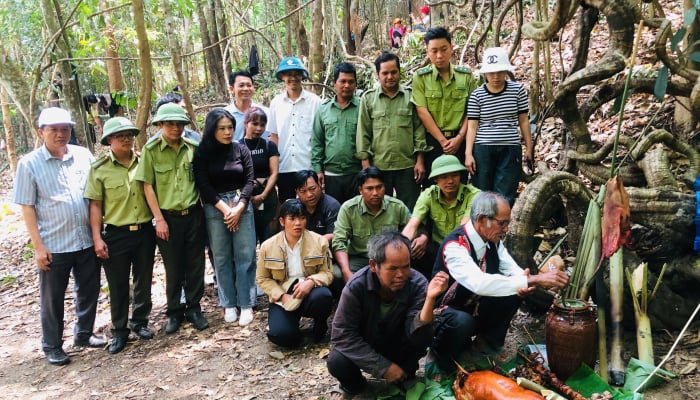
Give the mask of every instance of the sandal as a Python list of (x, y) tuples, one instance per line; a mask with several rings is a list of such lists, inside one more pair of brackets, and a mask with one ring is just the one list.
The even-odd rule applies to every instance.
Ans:
[(330, 400), (350, 400), (354, 398), (354, 395), (348, 392), (339, 384), (330, 390), (329, 396)]

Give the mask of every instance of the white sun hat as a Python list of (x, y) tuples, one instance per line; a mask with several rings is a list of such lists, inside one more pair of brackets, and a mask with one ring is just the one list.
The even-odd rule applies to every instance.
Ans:
[(37, 123), (40, 129), (48, 125), (57, 125), (64, 124), (73, 125), (75, 124), (71, 118), (70, 113), (66, 110), (61, 108), (55, 107), (48, 107), (41, 111)]
[(492, 48), (489, 48), (484, 51), (481, 68), (479, 71), (480, 74), (505, 71), (513, 71), (514, 66), (510, 63), (506, 49), (499, 47)]

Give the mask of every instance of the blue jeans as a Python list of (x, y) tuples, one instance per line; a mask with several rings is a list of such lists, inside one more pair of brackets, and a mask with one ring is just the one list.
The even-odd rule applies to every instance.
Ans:
[[(221, 307), (230, 308), (235, 307), (252, 308), (251, 291), (255, 286), (255, 258), (256, 240), (252, 205), (249, 203), (239, 220), (239, 226), (236, 232), (230, 231), (224, 222), (223, 214), (212, 205), (206, 204), (204, 208), (210, 245), (214, 258), (220, 303)], [(219, 194), (225, 202), (232, 192)]]
[(476, 171), (472, 178), (472, 184), (479, 189), (486, 191), (494, 191), (505, 197), (509, 201), (511, 208), (514, 203), (521, 175), (522, 153), (521, 145), (492, 145), (474, 144), (473, 156), (476, 164)]

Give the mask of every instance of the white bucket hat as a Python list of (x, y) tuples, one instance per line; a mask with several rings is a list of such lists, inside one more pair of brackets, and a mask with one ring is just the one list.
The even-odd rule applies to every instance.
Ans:
[(494, 48), (489, 48), (485, 50), (482, 59), (482, 65), (479, 73), (481, 74), (505, 71), (512, 71), (514, 67), (509, 60), (507, 52), (503, 47), (496, 47)]
[(40, 129), (48, 125), (58, 125), (65, 124), (72, 125), (76, 124), (72, 121), (70, 114), (67, 110), (61, 108), (55, 107), (48, 107), (41, 111), (37, 123)]

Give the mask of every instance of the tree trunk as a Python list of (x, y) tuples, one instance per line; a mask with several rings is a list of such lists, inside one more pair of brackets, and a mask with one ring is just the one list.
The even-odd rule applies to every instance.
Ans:
[(17, 64), (16, 64), (8, 57), (5, 49), (0, 45), (0, 84), (5, 90), (14, 103), (16, 108), (26, 121), (32, 132), (34, 137), (38, 137), (37, 136), (33, 122), (38, 110), (32, 108), (30, 104), (31, 94), (30, 86), (27, 81), (27, 77)]
[[(118, 51), (119, 45), (116, 40), (114, 33), (114, 26), (109, 13), (104, 13), (104, 20), (105, 24), (104, 35), (107, 40), (107, 45), (105, 51), (107, 59), (106, 62), (107, 75), (109, 80), (109, 87), (110, 93), (117, 92), (121, 92), (125, 90), (122, 74)], [(100, 10), (103, 11), (111, 5), (109, 0), (100, 0)], [(116, 115), (123, 116), (123, 111), (121, 108)]]
[[(309, 70), (312, 81), (323, 81), (324, 58), (325, 54), (324, 49), (324, 24), (324, 14), (323, 10), (324, 4), (324, 0), (315, 0), (312, 6), (311, 31), (311, 36), (312, 40), (310, 50), (309, 61)], [(318, 94), (323, 89), (320, 87), (315, 87)]]
[[(291, 52), (288, 54), (297, 54), (299, 58), (309, 58), (309, 45), (303, 17), (303, 10), (300, 10), (289, 17), (291, 31), (294, 35), (295, 41), (296, 39), (297, 51), (293, 53)], [(301, 6), (300, 0), (286, 0), (287, 12), (291, 12)]]
[(17, 164), (17, 159), (15, 137), (12, 125), (9, 103), (9, 96), (2, 86), (0, 86), (0, 102), (2, 105), (3, 125), (5, 130), (5, 136), (7, 155), (12, 175), (14, 176)]
[[(692, 105), (690, 99), (686, 97), (676, 97), (676, 101), (674, 111), (674, 130), (682, 140), (688, 142), (693, 135), (696, 126), (698, 122), (698, 117), (692, 111)], [(687, 49), (687, 54), (691, 54), (700, 51), (700, 46), (697, 42), (700, 37), (700, 13), (695, 13), (695, 18), (687, 30), (687, 34), (684, 42)], [(683, 8), (686, 12), (695, 7), (692, 0), (683, 0)], [(700, 63), (688, 59), (688, 68), (695, 70), (700, 70)]]
[[(73, 66), (69, 61), (58, 62), (61, 79), (62, 89), (66, 104), (66, 108), (71, 111), (72, 116), (75, 121), (74, 130), (76, 138), (79, 144), (85, 145), (91, 152), (94, 151), (93, 139), (89, 133), (85, 118), (86, 112), (83, 104), (82, 97), (79, 86), (77, 73), (73, 70)], [(57, 1), (47, 0), (41, 0), (40, 3), (43, 11), (44, 21), (51, 35), (57, 32), (62, 31), (55, 43), (56, 44), (55, 51), (57, 58), (71, 58), (71, 47), (67, 34), (63, 29), (60, 6)]]
[(362, 54), (361, 50), (362, 48), (362, 33), (363, 27), (361, 21), (359, 17), (358, 9), (359, 5), (359, 0), (350, 0), (349, 11), (349, 15), (350, 13), (352, 31), (354, 32), (354, 53), (350, 54)]
[[(169, 0), (162, 0), (162, 10), (166, 20), (166, 32), (168, 39), (168, 43), (172, 58), (174, 70), (177, 77), (180, 88), (182, 92), (182, 97), (186, 104), (186, 108), (189, 116), (193, 122), (190, 126), (193, 130), (198, 131), (198, 128), (195, 122), (195, 116), (183, 67), (182, 54), (181, 48), (178, 39), (178, 31), (175, 27), (175, 22), (172, 17), (172, 13), (169, 6)], [(204, 38), (205, 36), (203, 32), (202, 37)]]
[[(204, 7), (203, 0), (198, 0), (197, 5), (202, 44), (204, 51), (205, 63), (207, 68), (209, 79), (208, 83), (213, 89), (216, 94), (217, 101), (224, 101), (226, 93), (225, 79), (223, 75), (221, 51), (217, 45), (212, 47), (212, 37), (218, 37), (215, 26), (210, 26), (211, 23), (216, 21), (212, 7)], [(176, 46), (179, 50), (179, 45), (176, 38), (169, 38), (169, 43), (172, 51)], [(183, 70), (181, 65), (177, 65), (174, 69), (182, 71), (183, 77), (178, 76), (182, 89), (182, 84), (185, 79)], [(211, 13), (208, 20), (206, 12)], [(180, 58), (180, 51), (177, 56)], [(188, 104), (190, 100), (185, 100)], [(175, 56), (172, 60), (175, 61)], [(170, 19), (166, 16), (169, 21)]]
[[(224, 11), (224, 8), (221, 0), (213, 0), (214, 4), (216, 19), (216, 24), (218, 31), (216, 42), (223, 38), (225, 38), (229, 35), (228, 20)], [(227, 78), (226, 75), (232, 71), (231, 59), (230, 56), (223, 59), (223, 70), (225, 78)], [(222, 57), (224, 57), (225, 42), (224, 42), (218, 46), (222, 54)]]
[[(138, 40), (139, 60), (139, 99), (151, 99), (153, 74), (150, 50), (146, 28), (144, 14), (144, 4), (143, 0), (132, 0), (132, 4), (134, 24)], [(147, 123), (150, 113), (150, 101), (139, 101), (137, 106), (136, 121), (136, 126), (141, 130), (137, 138), (138, 148), (142, 147), (146, 141), (146, 129)]]
[(222, 48), (221, 44), (219, 42), (219, 33), (217, 11), (214, 0), (210, 0), (209, 6), (207, 9), (207, 17), (206, 21), (209, 29), (208, 31), (211, 48), (207, 50), (210, 55), (210, 59), (213, 64), (213, 71), (215, 75), (212, 81), (216, 95), (216, 99), (221, 102), (226, 102), (228, 96), (226, 76), (223, 59)]

